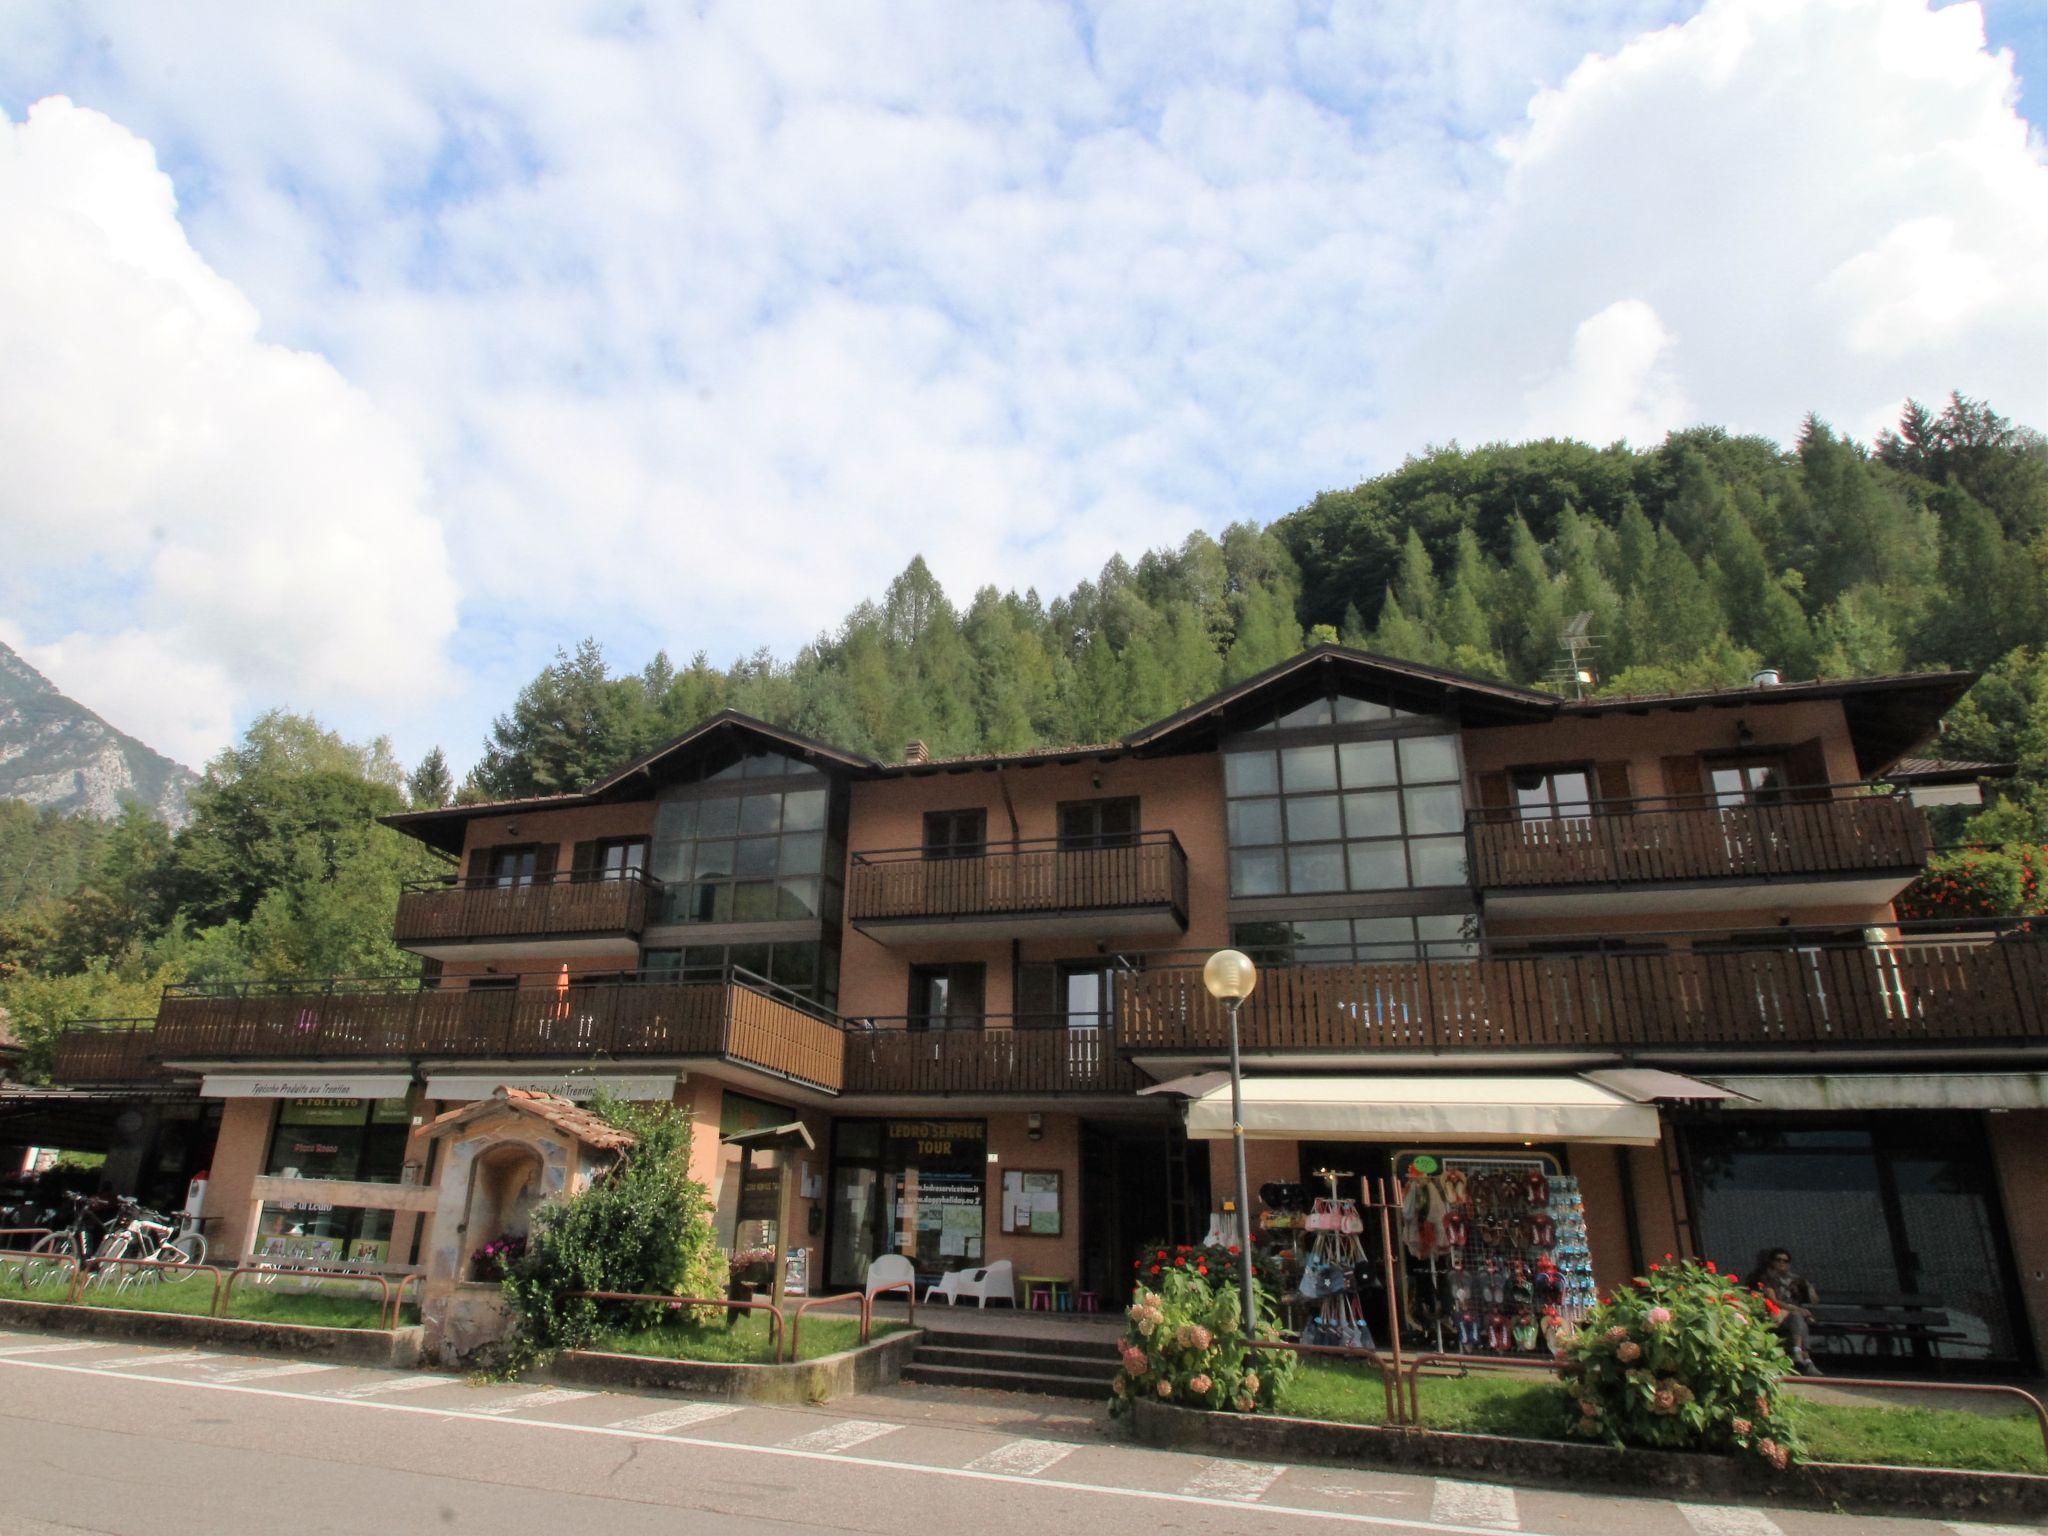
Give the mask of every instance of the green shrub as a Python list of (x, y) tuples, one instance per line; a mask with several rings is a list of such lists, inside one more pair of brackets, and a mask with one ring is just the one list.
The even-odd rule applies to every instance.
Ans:
[(1612, 1443), (1717, 1452), (1750, 1451), (1780, 1469), (1797, 1451), (1796, 1437), (1781, 1401), (1781, 1383), (1792, 1367), (1771, 1322), (1768, 1302), (1708, 1266), (1688, 1261), (1671, 1267), (1651, 1266), (1651, 1273), (1616, 1291), (1589, 1316), (1564, 1354), (1576, 1371), (1564, 1384), (1575, 1405), (1572, 1432)]
[[(1294, 1371), (1295, 1357), (1288, 1350), (1254, 1351), (1247, 1347), (1237, 1289), (1211, 1286), (1210, 1278), (1191, 1269), (1164, 1269), (1157, 1291), (1141, 1286), (1128, 1312), (1122, 1345), (1123, 1367), (1113, 1386), (1111, 1413), (1120, 1414), (1138, 1398), (1222, 1411), (1270, 1411), (1283, 1384)], [(1263, 1287), (1255, 1288), (1259, 1338), (1277, 1340), (1283, 1337)]]
[[(525, 1252), (505, 1264), (504, 1289), (520, 1325), (510, 1353), (514, 1369), (535, 1363), (560, 1350), (584, 1346), (607, 1327), (647, 1328), (671, 1310), (658, 1303), (627, 1306), (572, 1298), (574, 1291), (723, 1298), (728, 1282), (727, 1263), (711, 1225), (709, 1192), (688, 1173), (693, 1121), (688, 1113), (668, 1104), (631, 1104), (601, 1096), (591, 1106), (605, 1121), (635, 1135), (635, 1144), (582, 1191), (542, 1203), (534, 1212)], [(691, 1309), (706, 1320), (724, 1315), (720, 1309)]]

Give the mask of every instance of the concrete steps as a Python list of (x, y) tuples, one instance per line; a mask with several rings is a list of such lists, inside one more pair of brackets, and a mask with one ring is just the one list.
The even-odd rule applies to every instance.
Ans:
[(1121, 1365), (1115, 1338), (1091, 1339), (985, 1334), (947, 1330), (927, 1333), (900, 1378), (911, 1383), (1030, 1393), (1094, 1400), (1104, 1400)]

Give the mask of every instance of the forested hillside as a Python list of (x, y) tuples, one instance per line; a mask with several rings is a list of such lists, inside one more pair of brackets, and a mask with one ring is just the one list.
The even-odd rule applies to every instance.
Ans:
[[(1702, 427), (1643, 451), (1562, 441), (1431, 450), (1358, 487), (1325, 493), (1267, 528), (1249, 522), (1108, 566), (1061, 597), (983, 589), (956, 605), (920, 560), (789, 662), (764, 652), (722, 668), (701, 654), (679, 669), (665, 656), (617, 674), (593, 641), (557, 656), (499, 719), (459, 794), (466, 799), (571, 791), (726, 706), (886, 759), (920, 739), (937, 755), (1108, 740), (1326, 639), (1543, 687), (1560, 673), (1559, 630), (1587, 613), (1596, 690), (1623, 693), (1742, 682), (1766, 663), (1797, 679), (1962, 665), (1989, 671), (1949, 720), (1941, 752), (2023, 764), (2007, 798), (1949, 834), (2012, 850), (1970, 855), (1980, 907), (2002, 910), (2040, 896), (2017, 852), (2048, 835), (2048, 445), (1979, 404), (1955, 397), (1938, 413), (1910, 406), (1899, 427), (1866, 448), (1810, 420), (1791, 449)], [(352, 746), (303, 717), (273, 712), (208, 767), (177, 836), (141, 812), (89, 827), (0, 806), (0, 1000), (33, 1045), (71, 1018), (153, 1012), (157, 988), (181, 978), (400, 974), (415, 964), (387, 942), (399, 883), (438, 862), (372, 818), (404, 804), (444, 804), (459, 793), (438, 750), (405, 776), (382, 742)]]

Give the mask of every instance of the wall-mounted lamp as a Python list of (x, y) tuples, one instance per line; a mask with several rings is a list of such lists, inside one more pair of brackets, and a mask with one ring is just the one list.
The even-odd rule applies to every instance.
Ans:
[(1043, 1117), (1041, 1113), (1035, 1112), (1029, 1112), (1026, 1117), (1027, 1132), (1030, 1140), (1035, 1141), (1043, 1140)]
[(1739, 720), (1737, 724), (1736, 739), (1739, 747), (1748, 748), (1754, 744), (1755, 737), (1753, 732), (1745, 720)]
[(1103, 787), (1103, 775), (1098, 769), (1091, 774), (1091, 783), (1093, 788), (1099, 790)]
[(505, 830), (508, 835), (517, 836), (519, 829), (516, 821), (511, 821), (506, 824)]

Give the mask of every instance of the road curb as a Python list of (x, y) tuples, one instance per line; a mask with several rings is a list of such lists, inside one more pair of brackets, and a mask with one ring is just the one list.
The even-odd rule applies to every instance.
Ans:
[(537, 1378), (582, 1386), (669, 1391), (705, 1398), (764, 1403), (813, 1403), (896, 1384), (923, 1334), (914, 1329), (886, 1336), (867, 1345), (802, 1362), (779, 1365), (715, 1363), (579, 1350), (561, 1352)]
[(13, 1300), (0, 1300), (0, 1326), (140, 1343), (203, 1344), (289, 1355), (337, 1363), (409, 1368), (421, 1362), (423, 1331), (417, 1326), (392, 1330), (350, 1329)]
[(1127, 1422), (1138, 1442), (1169, 1449), (1197, 1448), (1235, 1457), (1354, 1466), (1364, 1463), (1499, 1482), (1580, 1491), (1592, 1486), (1617, 1492), (1722, 1502), (1751, 1502), (1876, 1514), (1912, 1512), (2004, 1520), (2048, 1518), (2048, 1476), (1828, 1463), (1800, 1463), (1781, 1475), (1760, 1464), (1717, 1456), (1427, 1430), (1399, 1429), (1262, 1415), (1215, 1413), (1139, 1401)]

